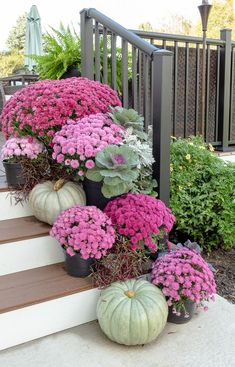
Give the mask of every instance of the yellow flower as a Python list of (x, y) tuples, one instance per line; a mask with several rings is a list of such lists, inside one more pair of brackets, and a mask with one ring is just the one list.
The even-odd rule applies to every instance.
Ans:
[(182, 190), (182, 186), (178, 185), (180, 186), (178, 188), (180, 192)]
[(178, 169), (183, 170), (183, 167), (181, 166), (178, 167), (180, 168)]
[(188, 153), (185, 157), (186, 160), (190, 161), (191, 159), (191, 155), (189, 154)]
[(199, 149), (204, 150), (205, 150), (205, 147), (203, 146), (199, 146)]
[(189, 144), (189, 145), (193, 146), (194, 145), (191, 141)]
[(173, 165), (174, 164), (170, 164), (170, 172), (172, 172), (174, 170)]
[(210, 144), (208, 144), (208, 147), (209, 151), (213, 152), (214, 151), (214, 147)]
[(192, 183), (190, 182), (186, 184), (188, 185), (186, 186), (191, 187), (192, 185)]

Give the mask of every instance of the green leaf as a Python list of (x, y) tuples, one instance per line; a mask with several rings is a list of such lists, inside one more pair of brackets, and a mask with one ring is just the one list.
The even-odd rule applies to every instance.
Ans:
[(90, 179), (92, 181), (98, 182), (102, 181), (103, 177), (101, 176), (100, 171), (97, 167), (95, 167), (91, 169), (86, 172), (86, 178)]
[(102, 188), (101, 189), (102, 194), (107, 198), (111, 198), (112, 197), (121, 195), (129, 191), (129, 186), (123, 183), (121, 183), (119, 184), (114, 186), (103, 184)]

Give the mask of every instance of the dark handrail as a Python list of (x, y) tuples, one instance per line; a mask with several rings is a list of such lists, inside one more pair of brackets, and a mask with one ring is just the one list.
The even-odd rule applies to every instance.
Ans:
[(90, 9), (85, 9), (81, 12), (86, 11), (88, 17), (93, 18), (104, 26), (110, 29), (119, 36), (123, 38), (137, 48), (141, 49), (143, 51), (152, 58), (152, 54), (158, 50), (158, 48), (157, 47), (150, 44), (142, 39), (132, 32), (126, 29), (100, 12), (93, 8), (88, 8)]
[[(193, 43), (201, 43), (203, 42), (202, 38), (198, 37), (187, 36), (181, 35), (170, 34), (154, 32), (137, 30), (129, 30), (134, 33), (138, 36), (143, 38), (154, 39), (158, 39), (163, 40), (184, 42)], [(207, 44), (216, 45), (225, 45), (225, 41), (224, 41), (220, 39), (207, 39)]]

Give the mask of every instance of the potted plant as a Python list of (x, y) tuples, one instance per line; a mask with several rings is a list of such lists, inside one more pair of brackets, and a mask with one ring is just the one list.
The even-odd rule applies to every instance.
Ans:
[(121, 195), (131, 190), (133, 181), (137, 179), (139, 175), (139, 165), (140, 163), (138, 155), (135, 153), (133, 149), (126, 145), (116, 146), (118, 145), (109, 145), (95, 155), (95, 166), (86, 173), (86, 176), (89, 180), (97, 182), (101, 182), (101, 191), (104, 197), (109, 198)]
[(145, 194), (129, 193), (116, 198), (108, 203), (104, 210), (105, 213), (110, 217), (115, 228), (118, 234), (128, 239), (130, 246), (133, 251), (140, 249), (144, 249), (151, 252), (156, 252), (159, 240), (169, 233), (173, 226), (175, 219), (170, 209), (160, 200)]
[(44, 45), (44, 55), (32, 55), (32, 57), (37, 63), (36, 69), (41, 79), (58, 79), (63, 78), (76, 77), (80, 76), (81, 62), (81, 44), (79, 35), (78, 35), (73, 27), (72, 31), (69, 26), (66, 29), (61, 23), (59, 30), (57, 30), (51, 27), (52, 33), (47, 32), (43, 37)]
[(65, 266), (68, 273), (69, 274), (76, 277), (83, 277), (89, 275), (91, 271), (90, 267), (93, 262), (93, 259), (99, 259), (106, 255), (108, 249), (109, 249), (113, 246), (115, 239), (115, 232), (110, 219), (99, 209), (93, 206), (82, 206), (78, 205), (62, 212), (57, 218), (50, 232), (50, 235), (58, 240), (65, 252), (66, 257), (65, 262)]
[(1, 151), (1, 157), (3, 160), (3, 164), (5, 169), (7, 182), (9, 186), (16, 187), (23, 185), (25, 182), (22, 166), (25, 160), (36, 160), (40, 154), (44, 151), (44, 146), (39, 142), (31, 137), (26, 137), (22, 138), (18, 137), (19, 138), (11, 138), (6, 141)]
[(160, 288), (166, 297), (169, 308), (169, 312), (168, 321), (176, 323), (185, 323), (191, 319), (196, 306), (203, 306), (205, 311), (208, 307), (204, 305), (204, 301), (214, 300), (214, 295), (216, 292), (216, 286), (213, 274), (209, 266), (197, 252), (186, 247), (182, 247), (159, 258), (154, 263), (151, 275), (151, 282)]
[(76, 120), (91, 114), (108, 111), (110, 105), (115, 106), (121, 104), (116, 92), (106, 85), (84, 78), (68, 78), (70, 79), (40, 81), (27, 86), (13, 95), (10, 100), (5, 103), (1, 116), (3, 134), (8, 137), (14, 133), (20, 136), (29, 135), (40, 139), (47, 147), (51, 147), (51, 142), (55, 133), (69, 120)]

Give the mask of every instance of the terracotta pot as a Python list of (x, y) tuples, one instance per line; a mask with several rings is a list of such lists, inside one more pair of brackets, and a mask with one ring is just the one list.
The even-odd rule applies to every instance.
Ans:
[[(181, 324), (189, 322), (193, 316), (196, 307), (196, 303), (188, 299), (184, 302), (185, 310), (181, 310), (180, 315), (175, 315), (177, 314), (173, 313), (173, 306), (170, 306), (169, 309), (168, 317), (167, 322), (169, 322), (177, 324)], [(188, 316), (186, 317), (185, 318), (187, 312)]]

